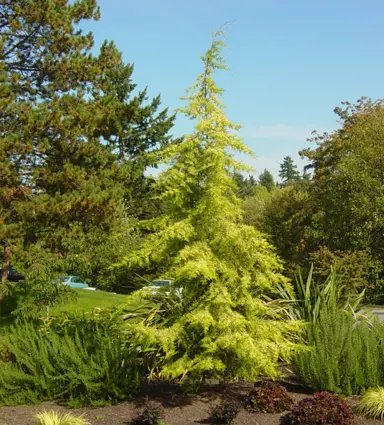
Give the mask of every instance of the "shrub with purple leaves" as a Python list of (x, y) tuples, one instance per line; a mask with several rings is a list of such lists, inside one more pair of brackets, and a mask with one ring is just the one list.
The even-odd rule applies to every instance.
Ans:
[(354, 423), (352, 410), (344, 400), (337, 396), (326, 392), (314, 393), (314, 396), (299, 401), (285, 418), (284, 422), (288, 425), (351, 425)]
[(214, 422), (220, 424), (226, 424), (230, 425), (233, 424), (235, 418), (239, 412), (239, 406), (232, 402), (223, 402), (222, 404), (212, 407), (209, 411), (210, 418)]
[(255, 388), (251, 390), (245, 401), (244, 406), (247, 411), (251, 412), (274, 413), (281, 413), (285, 411), (290, 410), (294, 403), (292, 398), (289, 395), (286, 389), (278, 383), (262, 381), (255, 383)]
[(134, 419), (134, 423), (138, 425), (161, 425), (165, 417), (165, 412), (161, 404), (150, 400), (147, 395), (142, 412)]

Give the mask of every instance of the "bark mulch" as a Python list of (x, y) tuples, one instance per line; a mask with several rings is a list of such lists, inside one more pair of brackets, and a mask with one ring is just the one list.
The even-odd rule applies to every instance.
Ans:
[[(132, 401), (122, 402), (114, 406), (98, 407), (88, 407), (77, 409), (72, 409), (54, 402), (44, 402), (38, 405), (26, 406), (4, 407), (0, 408), (0, 425), (35, 425), (35, 415), (45, 410), (56, 410), (69, 411), (76, 415), (84, 415), (92, 425), (130, 425), (133, 419), (141, 409), (146, 395), (152, 400), (160, 402), (166, 410), (165, 422), (170, 425), (192, 425), (209, 424), (208, 417), (209, 408), (224, 400), (236, 400), (241, 402), (252, 387), (250, 383), (239, 383), (237, 384), (228, 384), (223, 387), (216, 385), (207, 386), (200, 395), (186, 395), (180, 392), (177, 387), (167, 384), (151, 384), (145, 389), (144, 394)], [(249, 413), (242, 408), (233, 425), (280, 425), (282, 414), (261, 414)], [(291, 382), (282, 382), (287, 388), (292, 398), (296, 401), (308, 397), (309, 393), (303, 388)], [(356, 417), (355, 425), (376, 425), (383, 423), (377, 420), (370, 420), (360, 417)], [(357, 398), (350, 398), (349, 402), (353, 405), (357, 403)]]

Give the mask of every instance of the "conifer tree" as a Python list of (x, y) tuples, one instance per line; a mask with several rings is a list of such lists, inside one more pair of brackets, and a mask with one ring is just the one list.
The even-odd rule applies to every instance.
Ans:
[(171, 310), (164, 321), (157, 324), (128, 324), (128, 329), (146, 348), (155, 346), (164, 355), (159, 375), (169, 378), (179, 378), (186, 375), (193, 379), (210, 376), (229, 378), (237, 377), (251, 379), (260, 374), (275, 376), (277, 360), (282, 356), (288, 356), (293, 345), (286, 337), (292, 325), (278, 319), (260, 298), (264, 291), (273, 291), (278, 283), (287, 284), (281, 274), (281, 264), (273, 249), (258, 231), (242, 223), (241, 200), (235, 195), (236, 185), (232, 176), (233, 171), (248, 171), (247, 167), (235, 158), (234, 153), (251, 153), (236, 133), (240, 126), (230, 122), (225, 113), (221, 97), (223, 90), (216, 85), (213, 76), (215, 71), (227, 68), (221, 55), (223, 31), (218, 31), (213, 37), (212, 45), (202, 58), (204, 68), (197, 81), (186, 93), (187, 106), (179, 110), (196, 122), (194, 133), (185, 136), (183, 143), (167, 146), (162, 151), (162, 159), (170, 165), (158, 178), (157, 185), (163, 199), (167, 200), (169, 209), (160, 217), (145, 224), (155, 231), (137, 251), (125, 257), (122, 263), (134, 267), (155, 264), (160, 271), (156, 277), (174, 279), (174, 286), (183, 288), (181, 307)]
[(237, 187), (236, 194), (239, 197), (244, 199), (247, 198), (251, 197), (255, 194), (255, 190), (257, 186), (257, 183), (254, 177), (251, 175), (248, 177), (244, 177), (244, 175), (238, 172), (234, 172), (233, 174), (233, 178), (235, 182)]
[[(123, 63), (121, 54), (113, 43), (104, 43), (98, 56), (91, 54), (94, 36), (82, 32), (78, 27), (83, 20), (98, 19), (99, 13), (96, 0), (5, 0), (0, 5), (0, 252), (3, 256), (3, 282), (6, 278), (10, 261), (34, 251), (27, 247), (34, 245), (62, 257), (71, 253), (75, 233), (78, 240), (89, 239), (89, 232), (97, 232), (99, 242), (101, 229), (107, 237), (118, 221), (124, 219), (123, 199), (144, 197), (148, 189), (143, 171), (149, 164), (145, 153), (171, 141), (168, 131), (172, 127), (174, 118), (168, 116), (167, 110), (159, 111), (160, 97), (147, 104), (146, 90), (134, 94), (135, 86), (131, 80), (133, 65)], [(30, 259), (23, 259), (24, 263), (30, 263)], [(0, 301), (2, 288), (0, 283)]]
[(263, 169), (265, 170), (259, 175), (259, 179), (258, 180), (260, 185), (261, 185), (267, 188), (267, 189), (270, 193), (275, 186), (275, 183), (272, 175), (267, 169)]
[(286, 185), (290, 183), (299, 181), (300, 179), (300, 174), (298, 170), (296, 165), (293, 160), (290, 156), (283, 157), (283, 161), (280, 165), (279, 177), (282, 179), (283, 185)]
[[(90, 55), (82, 54), (92, 48), (92, 37), (74, 29), (74, 25), (84, 19), (97, 19), (99, 14), (95, 0), (81, 0), (71, 4), (50, 0), (37, 1), (19, 0), (6, 0), (0, 4), (0, 120), (1, 124), (0, 143), (0, 237), (4, 255), (2, 281), (6, 280), (11, 257), (18, 249), (22, 251), (23, 243), (28, 232), (24, 226), (30, 224), (30, 219), (35, 210), (30, 204), (37, 194), (42, 194), (44, 189), (35, 185), (39, 178), (37, 168), (42, 166), (51, 144), (61, 145), (63, 150), (72, 150), (76, 144), (80, 144), (81, 135), (77, 132), (70, 137), (71, 117), (79, 123), (79, 117), (84, 115), (84, 103), (75, 95), (84, 93), (90, 76), (94, 75), (94, 60)], [(4, 287), (0, 286), (0, 301), (4, 296)], [(68, 179), (73, 177), (72, 170), (67, 170)], [(52, 171), (51, 176), (55, 176), (59, 165)], [(64, 162), (58, 154), (57, 160)], [(61, 169), (61, 173), (65, 175), (65, 170)], [(48, 179), (48, 175), (40, 174)]]

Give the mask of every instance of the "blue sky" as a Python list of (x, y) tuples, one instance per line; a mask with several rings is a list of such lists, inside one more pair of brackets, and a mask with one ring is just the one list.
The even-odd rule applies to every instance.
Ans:
[[(210, 33), (228, 21), (232, 22), (227, 32), (228, 47), (224, 53), (231, 72), (217, 74), (217, 81), (226, 91), (224, 98), (229, 119), (243, 126), (240, 133), (256, 155), (256, 159), (246, 159), (255, 168), (257, 174), (267, 168), (277, 177), (280, 162), (285, 155), (290, 155), (301, 165), (297, 152), (308, 145), (306, 139), (313, 129), (332, 131), (338, 125), (332, 110), (344, 100), (354, 101), (363, 96), (378, 98), (383, 96), (384, 64), (384, 2), (379, 0), (148, 0), (99, 0), (102, 18), (96, 23), (86, 23), (81, 27), (94, 33), (96, 48), (106, 39), (114, 40), (127, 62), (136, 64), (133, 79), (141, 88), (148, 86), (149, 95), (161, 94), (163, 105), (173, 110), (182, 104), (179, 98), (194, 81), (201, 69), (200, 57), (210, 45)], [(190, 123), (179, 116), (173, 134), (180, 135), (190, 131)]]

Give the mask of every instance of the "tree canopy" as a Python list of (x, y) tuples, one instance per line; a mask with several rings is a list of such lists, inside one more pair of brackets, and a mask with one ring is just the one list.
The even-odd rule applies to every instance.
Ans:
[(0, 135), (0, 241), (4, 255), (2, 280), (6, 280), (9, 262), (22, 261), (28, 268), (33, 262), (33, 258), (25, 258), (35, 245), (56, 254), (58, 260), (72, 258), (65, 266), (68, 272), (73, 259), (79, 268), (79, 258), (90, 264), (93, 249), (86, 241), (100, 239), (103, 233), (105, 245), (114, 230), (127, 227), (123, 224), (127, 213), (135, 217), (151, 215), (153, 207), (140, 201), (151, 189), (144, 172), (149, 165), (156, 165), (147, 154), (171, 142), (169, 131), (173, 124), (174, 116), (169, 116), (167, 110), (160, 111), (160, 96), (148, 102), (146, 90), (138, 91), (131, 79), (133, 66), (123, 62), (122, 56), (113, 43), (104, 42), (98, 55), (92, 54), (93, 38), (91, 33), (85, 34), (78, 28), (82, 20), (99, 19), (99, 10), (95, 0), (62, 1), (52, 0), (32, 1), (4, 1), (0, 6), (0, 119), (2, 130)]
[(384, 152), (383, 148), (384, 122), (384, 110), (382, 101), (373, 102), (369, 99), (363, 98), (356, 104), (345, 103), (345, 108), (336, 108), (335, 111), (342, 124), (341, 128), (330, 134), (319, 134), (312, 140), (317, 143), (316, 149), (309, 149), (302, 151), (303, 155), (311, 161), (310, 166), (313, 171), (313, 181), (310, 188), (311, 204), (313, 212), (313, 225), (316, 230), (316, 237), (319, 244), (326, 245), (332, 250), (340, 250), (349, 251), (370, 249), (376, 257), (382, 259), (384, 255), (384, 240), (382, 236), (384, 229), (383, 213), (384, 187), (383, 170)]

